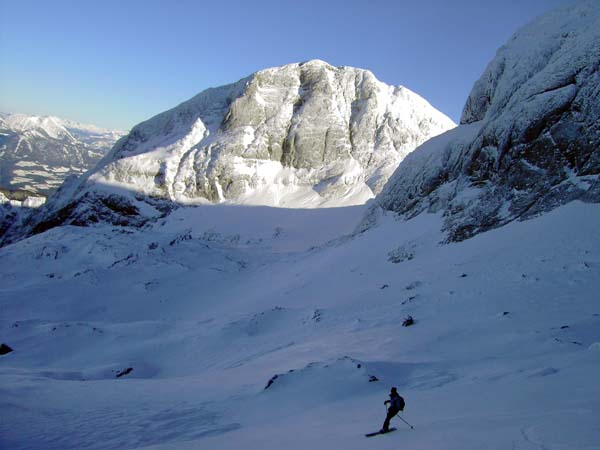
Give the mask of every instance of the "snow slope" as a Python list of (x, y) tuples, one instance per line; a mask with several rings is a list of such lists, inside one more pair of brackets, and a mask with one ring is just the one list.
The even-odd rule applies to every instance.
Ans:
[[(600, 312), (596, 293), (600, 287), (600, 208), (574, 201), (534, 220), (513, 223), (456, 244), (440, 245), (442, 217), (427, 213), (405, 222), (384, 214), (378, 226), (356, 236), (328, 240), (351, 231), (361, 219), (364, 207), (288, 211), (280, 208), (225, 206), (181, 208), (165, 220), (143, 230), (107, 227), (60, 227), (0, 249), (1, 337), (15, 351), (0, 357), (0, 447), (15, 449), (266, 449), (395, 448), (430, 449), (599, 449)], [(395, 418), (399, 431), (367, 441), (363, 434), (380, 428), (384, 415), (383, 402), (390, 387), (396, 385), (408, 404), (403, 417), (415, 427), (414, 431)], [(412, 327), (400, 326), (407, 314), (417, 321)]]

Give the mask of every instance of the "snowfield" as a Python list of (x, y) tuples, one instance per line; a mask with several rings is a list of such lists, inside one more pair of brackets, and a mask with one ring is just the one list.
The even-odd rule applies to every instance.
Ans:
[[(200, 449), (443, 449), (600, 450), (600, 305), (600, 207), (574, 201), (534, 220), (512, 223), (459, 243), (443, 245), (442, 217), (424, 213), (406, 222), (385, 214), (370, 231), (351, 236), (367, 207), (304, 210), (222, 205), (181, 208), (161, 222), (141, 230), (100, 225), (92, 228), (60, 227), (0, 249), (0, 340), (15, 350), (0, 357), (0, 448), (17, 450)], [(380, 429), (385, 415), (384, 402), (391, 386), (397, 386), (407, 405), (403, 416), (415, 430), (394, 418), (395, 433), (368, 439), (363, 434)], [(409, 314), (416, 320), (412, 327), (400, 325)]]

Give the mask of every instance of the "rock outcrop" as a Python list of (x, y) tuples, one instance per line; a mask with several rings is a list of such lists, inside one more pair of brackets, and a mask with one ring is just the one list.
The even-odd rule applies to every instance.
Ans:
[(13, 350), (11, 347), (4, 343), (0, 344), (0, 356), (3, 355), (13, 352)]
[(555, 11), (541, 17), (517, 32), (498, 52), (474, 87), (466, 102), (459, 127), (428, 142), (404, 160), (378, 199), (379, 207), (411, 217), (425, 211), (443, 211), (449, 241), (459, 241), (516, 219), (524, 219), (552, 209), (575, 199), (591, 202), (600, 202), (600, 71), (600, 5), (592, 1), (585, 1)]

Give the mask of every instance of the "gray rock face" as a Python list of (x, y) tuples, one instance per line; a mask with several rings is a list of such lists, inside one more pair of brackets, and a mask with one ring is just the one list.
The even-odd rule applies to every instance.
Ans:
[(499, 51), (474, 87), (466, 103), (459, 127), (429, 142), (409, 156), (401, 165), (378, 200), (381, 207), (411, 217), (423, 211), (444, 211), (448, 240), (461, 240), (516, 219), (527, 218), (576, 199), (593, 202), (600, 202), (600, 71), (600, 4), (587, 1), (546, 14), (518, 32)]
[(369, 71), (345, 67), (336, 68), (322, 61), (311, 61), (261, 71), (234, 84), (205, 91), (190, 100), (135, 127), (127, 138), (119, 143), (87, 182), (88, 187), (93, 184), (118, 184), (134, 191), (183, 203), (192, 203), (204, 201), (311, 207), (362, 203), (379, 192), (400, 161), (421, 142), (454, 126), (452, 122), (417, 95), (402, 87), (392, 87), (380, 82)]
[(48, 196), (60, 186), (67, 176), (74, 174), (81, 175), (95, 165), (112, 147), (117, 140), (125, 134), (124, 132), (108, 130), (50, 116), (30, 116), (22, 114), (0, 114), (0, 190), (4, 190), (6, 194), (21, 200), (24, 194), (36, 196)]

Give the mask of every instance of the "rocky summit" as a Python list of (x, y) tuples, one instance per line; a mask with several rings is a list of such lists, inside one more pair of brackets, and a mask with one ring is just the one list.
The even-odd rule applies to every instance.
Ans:
[(378, 81), (370, 71), (346, 67), (334, 67), (322, 61), (314, 60), (260, 71), (231, 85), (205, 91), (190, 100), (135, 127), (126, 139), (117, 145), (101, 167), (87, 180), (88, 184), (118, 185), (137, 192), (185, 203), (201, 200), (296, 207), (335, 206), (362, 203), (379, 192), (400, 161), (422, 142), (454, 126), (453, 122), (407, 88), (390, 86)]
[(517, 219), (528, 218), (576, 199), (591, 202), (600, 202), (600, 71), (600, 10), (596, 2), (581, 2), (545, 15), (518, 31), (498, 52), (474, 87), (466, 102), (459, 127), (427, 143), (404, 160), (378, 199), (380, 208), (413, 217), (424, 211), (443, 211), (448, 240), (458, 241)]

